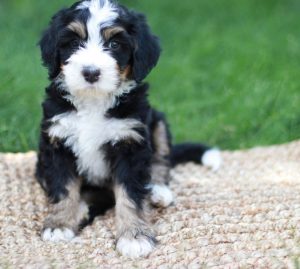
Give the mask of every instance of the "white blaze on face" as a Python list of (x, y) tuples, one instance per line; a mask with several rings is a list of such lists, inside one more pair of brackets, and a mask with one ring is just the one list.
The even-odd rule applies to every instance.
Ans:
[[(67, 60), (67, 64), (63, 68), (63, 73), (65, 77), (66, 85), (72, 95), (75, 95), (81, 91), (92, 90), (100, 91), (103, 93), (111, 93), (118, 87), (119, 81), (119, 74), (116, 60), (111, 56), (109, 52), (104, 50), (104, 41), (102, 40), (100, 32), (102, 28), (107, 27), (112, 25), (113, 21), (117, 18), (118, 14), (113, 4), (106, 0), (90, 0), (82, 3), (78, 8), (81, 9), (89, 8), (90, 16), (87, 22), (87, 26), (88, 38), (83, 47), (78, 50)], [(100, 70), (100, 77), (98, 81), (92, 84), (86, 81), (83, 76), (82, 73), (83, 68), (91, 66)]]
[(91, 15), (87, 23), (87, 27), (89, 38), (89, 42), (94, 43), (94, 42), (98, 44), (103, 42), (102, 41), (100, 37), (100, 25), (102, 28), (106, 27), (111, 26), (113, 21), (117, 18), (118, 15), (116, 10), (114, 6), (108, 1), (91, 0), (90, 4), (89, 9)]

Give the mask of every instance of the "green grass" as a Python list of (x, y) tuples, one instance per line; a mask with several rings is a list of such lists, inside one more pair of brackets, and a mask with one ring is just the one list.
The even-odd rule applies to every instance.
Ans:
[[(126, 5), (146, 13), (154, 32), (162, 39), (163, 53), (159, 64), (148, 78), (152, 88), (150, 95), (151, 101), (155, 106), (166, 113), (169, 119), (175, 141), (202, 141), (230, 149), (286, 142), (300, 137), (300, 25), (299, 20), (300, 4), (299, 0), (202, 0), (177, 1), (173, 0), (126, 0), (122, 0)], [(37, 147), (41, 103), (47, 83), (46, 71), (41, 65), (39, 51), (36, 44), (51, 15), (59, 8), (73, 2), (68, 0), (37, 1), (27, 0), (0, 0), (0, 151), (26, 151)]]

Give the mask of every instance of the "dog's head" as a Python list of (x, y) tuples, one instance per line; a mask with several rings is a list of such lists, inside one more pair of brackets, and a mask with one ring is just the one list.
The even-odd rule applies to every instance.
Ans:
[(87, 0), (81, 1), (66, 9), (61, 10), (53, 17), (49, 27), (44, 33), (41, 39), (40, 44), (44, 65), (48, 68), (50, 80), (58, 77), (62, 77), (67, 88), (72, 93), (79, 91), (92, 89), (107, 92), (114, 92), (121, 84), (124, 81), (132, 80), (138, 82), (142, 81), (156, 64), (159, 58), (160, 50), (158, 38), (152, 35), (143, 15), (129, 10), (108, 0)]

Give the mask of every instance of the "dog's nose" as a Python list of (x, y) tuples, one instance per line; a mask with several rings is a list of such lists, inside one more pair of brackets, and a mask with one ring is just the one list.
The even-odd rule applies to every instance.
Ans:
[(92, 66), (87, 66), (89, 67), (84, 67), (82, 71), (82, 74), (86, 81), (92, 84), (98, 81), (100, 77), (101, 74), (100, 69), (97, 68)]

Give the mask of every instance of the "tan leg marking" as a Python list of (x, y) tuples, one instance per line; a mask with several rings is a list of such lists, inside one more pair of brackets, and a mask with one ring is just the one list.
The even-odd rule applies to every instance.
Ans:
[(67, 187), (68, 195), (62, 200), (59, 203), (50, 205), (50, 211), (48, 216), (45, 221), (44, 226), (44, 230), (42, 236), (43, 239), (47, 241), (62, 241), (71, 240), (75, 235), (78, 231), (79, 225), (83, 219), (88, 217), (88, 207), (86, 203), (80, 198), (80, 183), (72, 181)]
[(170, 154), (170, 148), (168, 139), (167, 128), (164, 122), (163, 121), (159, 121), (153, 132), (154, 139), (154, 143), (156, 148), (156, 154), (161, 156), (165, 156)]
[(153, 249), (155, 244), (155, 241), (153, 232), (147, 223), (145, 217), (146, 213), (138, 209), (134, 203), (128, 196), (125, 189), (121, 186), (117, 185), (114, 190), (116, 199), (116, 213), (117, 235), (117, 249), (122, 255), (127, 256), (132, 258), (143, 257), (147, 256)]
[(164, 158), (164, 156), (168, 156), (171, 152), (169, 143), (168, 139), (167, 128), (164, 122), (160, 121), (155, 128), (153, 134), (155, 147), (155, 151), (152, 162), (151, 179), (151, 184), (150, 201), (153, 205), (162, 207), (166, 207), (170, 205), (173, 201), (173, 196), (171, 191), (166, 184), (168, 184), (170, 177), (170, 165), (169, 161)]
[(151, 183), (154, 184), (166, 184), (169, 182), (170, 170), (170, 165), (168, 161), (161, 157), (155, 154), (152, 161), (151, 174)]
[(171, 150), (170, 151), (170, 147), (168, 139), (167, 128), (164, 122), (163, 121), (159, 121), (153, 132), (153, 138), (155, 146), (155, 150), (152, 162), (152, 183), (156, 183), (161, 184), (168, 183), (169, 179), (170, 164), (169, 161), (164, 158), (164, 157), (169, 155)]

